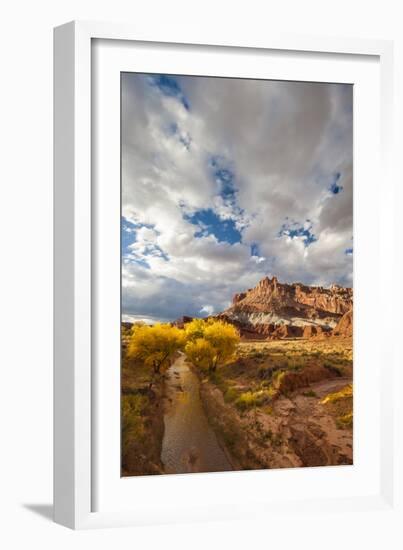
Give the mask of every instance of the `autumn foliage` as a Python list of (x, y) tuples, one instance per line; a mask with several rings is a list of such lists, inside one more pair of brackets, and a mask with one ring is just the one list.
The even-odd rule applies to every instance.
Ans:
[(238, 331), (233, 325), (217, 320), (209, 320), (195, 319), (187, 325), (185, 329), (187, 342), (185, 348), (185, 352), (190, 361), (197, 367), (212, 372), (216, 370), (217, 366), (223, 365), (229, 362), (233, 358), (240, 339)]
[(154, 374), (160, 374), (170, 366), (172, 359), (177, 351), (182, 350), (185, 344), (184, 331), (172, 326), (168, 324), (158, 324), (153, 326), (139, 325), (134, 325), (131, 336), (128, 348), (128, 356), (142, 361), (153, 369)]
[(239, 334), (234, 326), (219, 320), (195, 319), (186, 325), (185, 329), (180, 329), (169, 324), (158, 324), (151, 326), (140, 324), (133, 325), (128, 345), (128, 356), (141, 361), (152, 369), (154, 375), (162, 374), (171, 364), (176, 352), (184, 350), (187, 357), (196, 367), (213, 373), (218, 366), (228, 363), (234, 356), (239, 340)]

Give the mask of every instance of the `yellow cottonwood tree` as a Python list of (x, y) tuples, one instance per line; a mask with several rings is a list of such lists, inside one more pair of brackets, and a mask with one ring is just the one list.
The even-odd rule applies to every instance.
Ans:
[(198, 339), (190, 341), (186, 344), (185, 351), (186, 355), (191, 362), (198, 368), (204, 370), (210, 370), (214, 360), (216, 354), (214, 349), (209, 342), (203, 338), (198, 338)]
[(223, 321), (210, 319), (206, 321), (198, 319), (193, 321), (186, 326), (186, 333), (188, 341), (185, 347), (185, 352), (188, 358), (199, 368), (214, 372), (218, 366), (226, 364), (233, 358), (240, 339), (237, 329), (232, 325)]
[(195, 341), (199, 339), (203, 338), (206, 327), (215, 321), (212, 319), (205, 320), (205, 319), (194, 318), (193, 320), (185, 325), (185, 329), (186, 337), (187, 341)]
[(138, 326), (132, 332), (128, 348), (128, 352), (129, 356), (143, 361), (148, 366), (152, 367), (154, 374), (158, 375), (168, 368), (175, 353), (179, 350), (183, 348), (185, 342), (184, 331), (168, 324), (157, 324), (153, 326)]
[(226, 364), (233, 358), (238, 344), (240, 340), (239, 331), (232, 325), (222, 321), (218, 321), (208, 325), (205, 330), (204, 335), (204, 339), (215, 349), (215, 356), (211, 366), (211, 370), (215, 371), (217, 366)]

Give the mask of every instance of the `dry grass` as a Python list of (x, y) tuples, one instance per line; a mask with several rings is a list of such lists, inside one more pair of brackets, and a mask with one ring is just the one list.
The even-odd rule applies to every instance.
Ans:
[(352, 384), (348, 384), (343, 388), (340, 391), (328, 394), (326, 397), (321, 400), (321, 404), (335, 403), (335, 402), (346, 399), (347, 398), (352, 398), (353, 396), (353, 388)]
[(330, 393), (323, 398), (320, 402), (323, 405), (334, 414), (337, 427), (341, 429), (351, 429), (353, 425), (353, 384), (349, 384), (336, 392)]
[(307, 340), (301, 339), (295, 339), (271, 341), (244, 341), (239, 344), (239, 352), (241, 356), (244, 354), (264, 357), (268, 355), (275, 357), (293, 356), (314, 357), (322, 356), (335, 361), (352, 361), (353, 357), (352, 338), (326, 338), (322, 340), (318, 339), (311, 339)]
[[(211, 380), (222, 392), (226, 402), (235, 404), (239, 410), (243, 411), (253, 408), (265, 406), (282, 393), (287, 393), (296, 389), (307, 387), (312, 383), (329, 378), (348, 378), (352, 376), (352, 339), (338, 338), (329, 338), (324, 340), (304, 340), (300, 339), (273, 341), (244, 341), (239, 344), (236, 360), (220, 368)], [(317, 397), (310, 389), (305, 391), (306, 397)]]

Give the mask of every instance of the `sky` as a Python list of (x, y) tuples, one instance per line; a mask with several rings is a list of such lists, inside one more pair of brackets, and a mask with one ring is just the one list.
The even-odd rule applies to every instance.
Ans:
[(200, 317), (220, 312), (230, 305), (233, 294), (254, 287), (262, 277), (275, 275), (282, 282), (329, 286), (333, 283), (352, 287), (353, 251), (353, 162), (352, 154), (353, 94), (352, 85), (123, 73), (121, 82), (122, 110), (122, 316), (126, 320), (167, 321), (186, 315)]

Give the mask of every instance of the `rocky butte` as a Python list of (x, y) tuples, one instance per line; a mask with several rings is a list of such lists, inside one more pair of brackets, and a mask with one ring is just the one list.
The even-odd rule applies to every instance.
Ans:
[(292, 337), (321, 337), (329, 335), (346, 336), (352, 336), (352, 327), (353, 289), (334, 285), (328, 288), (317, 286), (309, 286), (298, 283), (290, 284), (280, 283), (276, 277), (265, 277), (255, 287), (234, 295), (231, 307), (216, 316), (236, 325), (244, 338), (274, 339)]

